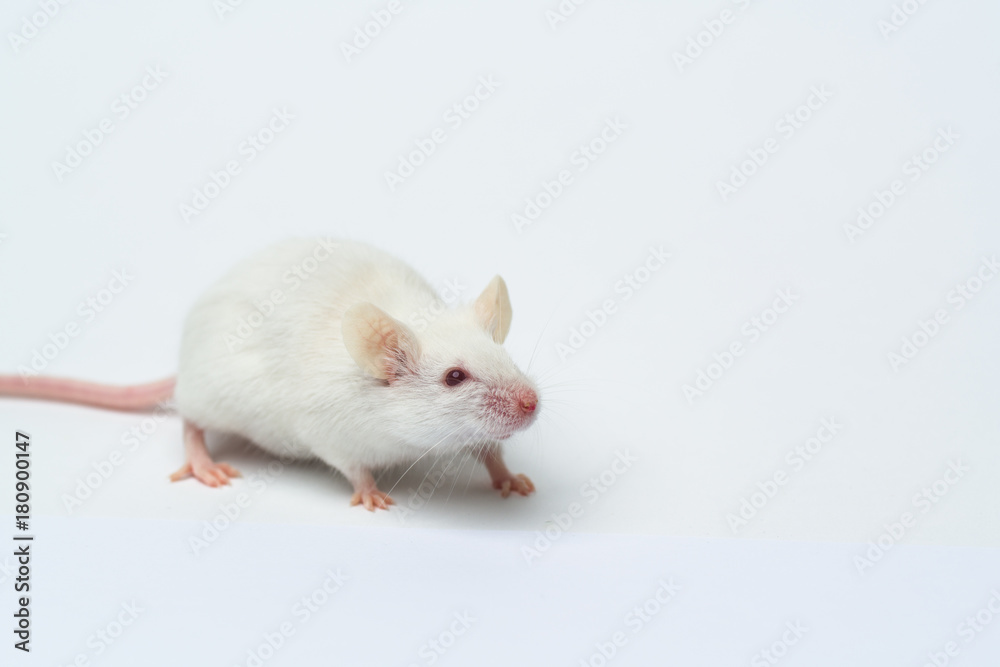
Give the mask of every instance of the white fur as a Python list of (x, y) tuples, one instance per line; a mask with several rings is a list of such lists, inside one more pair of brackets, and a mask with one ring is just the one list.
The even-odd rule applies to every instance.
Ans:
[[(495, 340), (496, 330), (509, 326), (510, 310), (502, 280), (496, 278), (476, 304), (445, 311), (420, 332), (413, 332), (420, 344), (414, 372), (390, 383), (363, 371), (344, 347), (341, 317), (354, 304), (369, 302), (405, 325), (413, 314), (436, 303), (436, 310), (445, 308), (427, 282), (403, 262), (370, 246), (348, 241), (296, 240), (280, 243), (237, 265), (195, 304), (185, 323), (175, 396), (180, 414), (200, 428), (239, 434), (275, 453), (300, 457), (318, 457), (353, 479), (363, 470), (413, 461), (434, 445), (436, 453), (492, 443), (531, 423), (532, 418), (515, 414), (517, 390), (534, 387)], [(472, 379), (456, 387), (446, 387), (441, 378), (455, 366), (464, 368)], [(277, 289), (285, 298), (259, 319), (256, 303), (272, 299)], [(496, 303), (502, 290), (493, 323), (484, 320), (483, 303)], [(248, 322), (250, 336), (241, 341), (237, 329), (241, 322)], [(297, 267), (308, 277), (304, 281), (292, 271)]]

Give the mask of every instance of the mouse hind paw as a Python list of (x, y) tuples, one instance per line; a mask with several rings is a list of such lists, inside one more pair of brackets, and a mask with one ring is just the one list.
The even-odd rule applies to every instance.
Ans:
[(204, 431), (185, 420), (184, 427), (184, 434), (186, 461), (182, 467), (170, 475), (170, 481), (175, 482), (192, 476), (207, 486), (214, 487), (229, 485), (231, 478), (241, 477), (240, 473), (227, 463), (217, 463), (212, 460), (205, 443)]
[(207, 486), (214, 487), (229, 485), (231, 478), (237, 478), (242, 476), (240, 472), (226, 463), (217, 463), (210, 461), (188, 462), (175, 472), (170, 475), (170, 481), (175, 482), (192, 476)]

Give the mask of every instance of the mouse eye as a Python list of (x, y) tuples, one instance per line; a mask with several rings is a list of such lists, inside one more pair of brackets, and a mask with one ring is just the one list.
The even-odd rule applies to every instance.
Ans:
[(445, 383), (449, 386), (457, 386), (467, 379), (467, 374), (461, 369), (455, 368), (446, 372), (444, 379)]

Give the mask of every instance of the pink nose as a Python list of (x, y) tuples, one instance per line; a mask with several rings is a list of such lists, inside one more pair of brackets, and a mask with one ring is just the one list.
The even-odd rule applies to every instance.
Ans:
[(527, 389), (521, 392), (519, 403), (522, 412), (527, 413), (535, 411), (537, 404), (537, 395), (532, 389)]

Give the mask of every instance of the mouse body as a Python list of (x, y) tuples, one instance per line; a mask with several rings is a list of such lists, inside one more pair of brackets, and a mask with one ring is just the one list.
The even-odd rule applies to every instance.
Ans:
[(501, 496), (534, 492), (530, 478), (510, 473), (503, 461), (501, 442), (534, 423), (540, 408), (537, 385), (518, 369), (502, 345), (509, 330), (512, 313), (506, 283), (496, 275), (473, 303), (448, 309), (427, 282), (404, 262), (374, 247), (358, 242), (322, 238), (289, 240), (274, 245), (239, 263), (199, 298), (185, 319), (177, 377), (135, 386), (112, 386), (63, 378), (0, 376), (0, 395), (67, 401), (120, 410), (149, 409), (172, 397), (184, 424), (185, 464), (170, 477), (177, 481), (191, 476), (210, 486), (224, 486), (240, 474), (227, 463), (212, 460), (205, 443), (205, 430), (236, 434), (283, 458), (319, 459), (342, 473), (355, 489), (350, 503), (373, 510), (394, 504), (376, 485), (372, 471), (431, 457), (474, 456), (484, 464)]
[[(174, 479), (191, 475), (209, 485), (226, 484), (235, 471), (211, 460), (204, 445), (204, 430), (239, 434), (276, 455), (319, 459), (343, 473), (355, 488), (352, 502), (373, 509), (393, 502), (375, 486), (372, 470), (414, 462), (426, 454), (450, 457), (463, 452), (473, 453), (487, 466), (495, 486), (506, 496), (512, 491), (526, 495), (535, 488), (525, 475), (512, 475), (503, 464), (499, 442), (532, 424), (539, 410), (538, 391), (501, 346), (510, 326), (511, 308), (505, 282), (497, 275), (473, 304), (448, 310), (425, 279), (402, 261), (367, 244), (323, 238), (282, 241), (237, 265), (196, 301), (185, 322), (174, 399), (185, 424), (187, 460)], [(418, 332), (406, 322), (421, 311), (439, 312)]]

